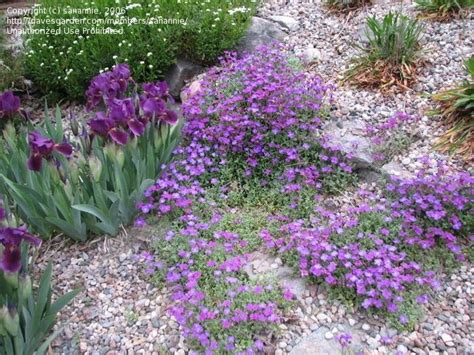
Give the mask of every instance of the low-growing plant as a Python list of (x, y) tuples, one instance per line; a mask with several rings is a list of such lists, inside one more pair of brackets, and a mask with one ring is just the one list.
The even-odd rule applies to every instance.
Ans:
[(366, 133), (374, 145), (373, 158), (377, 163), (380, 166), (389, 162), (397, 155), (404, 153), (413, 142), (416, 141), (417, 135), (416, 127), (415, 126), (418, 121), (417, 117), (400, 112), (397, 112), (384, 122), (376, 125), (371, 124), (366, 127)]
[(390, 87), (396, 85), (406, 89), (415, 79), (417, 66), (420, 62), (420, 51), (421, 47), (420, 42), (423, 30), (423, 26), (416, 19), (412, 19), (398, 12), (390, 12), (380, 21), (375, 16), (367, 18), (366, 30), (366, 34), (368, 41), (368, 46), (358, 45), (357, 47), (361, 53), (351, 61), (354, 62), (345, 74), (345, 80), (349, 80), (359, 85), (366, 86), (379, 86), (383, 88)]
[(439, 285), (434, 275), (445, 267), (450, 268), (458, 260), (464, 260), (463, 247), (472, 247), (472, 233), (474, 226), (474, 178), (467, 173), (450, 176), (439, 174), (405, 180), (395, 179), (387, 186), (383, 196), (376, 196), (363, 191), (361, 197), (373, 203), (351, 208), (345, 213), (336, 213), (320, 208), (310, 223), (300, 220), (283, 225), (278, 234), (263, 230), (262, 237), (268, 247), (273, 248), (280, 254), (297, 252), (299, 257), (298, 265), (301, 275), (326, 284), (337, 294), (367, 309), (371, 308), (388, 312), (391, 319), (399, 319), (399, 325), (403, 326), (413, 321), (408, 318), (416, 313), (404, 314), (404, 310), (413, 309), (413, 304), (425, 304), (428, 300), (428, 294)]
[[(237, 0), (227, 1), (211, 0), (207, 1), (189, 0), (184, 1), (168, 0), (159, 1), (145, 0), (132, 3), (126, 0), (101, 0), (94, 3), (92, 13), (90, 3), (71, 0), (40, 0), (36, 5), (45, 11), (36, 11), (31, 31), (26, 40), (25, 67), (28, 75), (43, 93), (82, 100), (84, 91), (92, 77), (120, 62), (127, 62), (133, 70), (137, 82), (145, 82), (163, 78), (166, 72), (178, 57), (190, 59), (196, 62), (205, 64), (212, 63), (225, 50), (231, 49), (243, 35), (256, 8), (257, 2), (252, 0)], [(49, 12), (48, 7), (58, 11)], [(79, 15), (71, 10), (81, 11)]]
[[(30, 276), (31, 272), (30, 268), (31, 264), (28, 252), (28, 245), (40, 246), (40, 239), (28, 233), (25, 227), (17, 228), (1, 225), (0, 230), (0, 353), (7, 355), (22, 355), (43, 354), (47, 352), (49, 346), (62, 329), (50, 333), (59, 311), (73, 299), (79, 290), (72, 291), (60, 297), (53, 303), (52, 298), (51, 279), (52, 269), (51, 264), (49, 264), (40, 279), (37, 290), (35, 289)], [(6, 217), (5, 210), (0, 207), (0, 223), (3, 223)]]
[[(280, 45), (258, 48), (256, 53), (239, 58), (230, 53), (223, 58), (220, 67), (211, 69), (201, 83), (201, 90), (187, 100), (183, 106), (183, 114), (187, 121), (184, 131), (183, 144), (176, 152), (176, 156), (162, 176), (146, 192), (147, 199), (140, 205), (142, 212), (173, 220), (172, 228), (166, 234), (157, 236), (155, 246), (156, 256), (149, 254), (145, 255), (147, 270), (155, 274), (154, 278), (169, 285), (176, 291), (171, 298), (176, 302), (171, 313), (181, 326), (184, 334), (193, 349), (214, 353), (242, 351), (261, 352), (266, 348), (273, 349), (271, 334), (285, 314), (285, 302), (294, 298), (290, 291), (281, 290), (270, 283), (258, 284), (252, 283), (243, 268), (248, 262), (250, 253), (259, 249), (262, 241), (257, 237), (260, 229), (271, 229), (289, 218), (309, 218), (313, 212), (318, 195), (333, 192), (338, 187), (342, 189), (352, 182), (350, 164), (339, 151), (329, 149), (318, 137), (331, 89), (316, 76), (303, 73)], [(138, 219), (138, 225), (145, 224), (145, 219)]]
[(180, 128), (176, 114), (165, 105), (168, 96), (166, 84), (143, 84), (143, 93), (139, 96), (135, 87), (131, 99), (125, 96), (131, 77), (127, 66), (117, 66), (114, 71), (105, 73), (94, 79), (87, 93), (90, 109), (102, 104), (106, 111), (97, 112), (95, 117), (89, 121), (90, 133), (84, 128), (77, 142), (66, 144), (60, 110), (56, 110), (54, 125), (47, 111), (43, 127), (29, 127), (18, 132), (10, 125), (4, 131), (4, 141), (0, 146), (0, 191), (14, 203), (13, 210), (22, 220), (29, 222), (30, 226), (44, 237), (49, 237), (55, 232), (60, 232), (74, 239), (83, 241), (91, 234), (117, 234), (121, 226), (129, 224), (135, 216), (137, 203), (142, 199), (144, 191), (152, 184), (161, 171), (162, 165), (168, 162), (179, 137)]
[(474, 162), (474, 57), (472, 57), (465, 62), (465, 69), (468, 77), (463, 84), (456, 88), (440, 92), (433, 95), (433, 100), (438, 104), (439, 108), (435, 113), (440, 114), (443, 118), (443, 123), (448, 129), (440, 139), (437, 145), (442, 151), (452, 153), (456, 152), (460, 155), (467, 161)]
[(423, 14), (423, 17), (432, 18), (440, 20), (445, 20), (451, 17), (460, 13), (465, 9), (469, 9), (474, 7), (474, 3), (470, 0), (416, 0), (415, 2), (417, 9), (421, 10)]
[(370, 5), (372, 4), (372, 0), (326, 0), (326, 4), (331, 10), (344, 11), (349, 11), (362, 7), (366, 5)]

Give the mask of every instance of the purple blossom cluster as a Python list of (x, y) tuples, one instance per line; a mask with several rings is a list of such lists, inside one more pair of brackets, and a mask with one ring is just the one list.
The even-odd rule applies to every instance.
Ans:
[(30, 234), (24, 226), (22, 227), (15, 228), (7, 226), (3, 226), (2, 223), (6, 217), (5, 210), (0, 207), (0, 244), (2, 245), (3, 249), (0, 254), (0, 270), (7, 273), (15, 273), (21, 270), (21, 243), (24, 242), (37, 246), (41, 245), (41, 240), (38, 238)]
[(393, 217), (402, 219), (400, 236), (407, 245), (415, 245), (425, 249), (430, 249), (442, 242), (459, 259), (464, 259), (461, 249), (462, 243), (474, 241), (474, 217), (474, 176), (466, 172), (448, 176), (444, 170), (440, 169), (436, 174), (427, 174), (423, 171), (419, 173), (417, 177), (412, 179), (406, 179), (392, 178), (392, 182), (386, 186), (387, 196), (390, 202), (389, 207)]
[[(331, 286), (353, 290), (364, 308), (384, 309), (398, 314), (407, 294), (417, 286), (417, 302), (424, 303), (428, 299), (423, 290), (438, 287), (433, 272), (425, 269), (406, 249), (417, 247), (434, 248), (434, 243), (424, 241), (444, 241), (451, 251), (457, 254), (458, 236), (471, 227), (463, 216), (472, 213), (472, 178), (422, 180), (394, 181), (388, 188), (392, 195), (392, 199), (374, 198), (374, 205), (365, 205), (352, 209), (346, 216), (316, 208), (314, 218), (295, 219), (291, 212), (302, 208), (300, 199), (309, 191), (312, 210), (328, 180), (341, 173), (349, 175), (352, 171), (346, 156), (328, 142), (320, 138), (321, 109), (331, 98), (331, 87), (322, 83), (319, 78), (298, 72), (289, 63), (289, 58), (280, 47), (262, 47), (255, 53), (239, 59), (230, 54), (222, 58), (221, 66), (210, 70), (201, 83), (201, 89), (182, 106), (186, 121), (183, 145), (175, 151), (175, 158), (145, 194), (145, 201), (138, 206), (144, 214), (169, 215), (175, 219), (174, 228), (157, 241), (156, 256), (150, 254), (142, 255), (148, 273), (155, 273), (172, 288), (174, 304), (171, 313), (194, 348), (210, 354), (226, 351), (251, 353), (260, 352), (269, 344), (265, 337), (265, 328), (282, 320), (281, 301), (293, 299), (291, 292), (273, 289), (270, 285), (249, 285), (242, 269), (248, 261), (249, 243), (242, 235), (220, 226), (220, 206), (208, 192), (217, 190), (224, 201), (230, 194), (232, 181), (225, 180), (230, 171), (233, 179), (257, 180), (261, 190), (277, 188), (279, 196), (288, 196), (289, 208), (270, 217), (282, 227), (278, 232), (266, 230), (261, 231), (261, 240), (278, 253), (293, 253), (299, 257), (299, 268), (302, 275), (316, 277)], [(386, 127), (408, 120), (408, 116), (396, 114)], [(364, 219), (378, 217), (368, 228)], [(348, 345), (350, 338), (343, 337), (340, 344)], [(139, 218), (136, 224), (145, 225), (145, 218)], [(276, 291), (282, 298), (276, 303)]]
[(56, 151), (68, 157), (72, 154), (73, 150), (72, 146), (65, 142), (57, 144), (51, 139), (43, 136), (35, 131), (30, 133), (28, 137), (29, 141), (30, 151), (30, 156), (27, 163), (29, 169), (35, 171), (40, 171), (41, 169), (43, 159), (52, 159), (52, 153)]
[[(248, 256), (245, 251), (249, 243), (238, 234), (221, 228), (221, 216), (215, 213), (206, 220), (191, 212), (187, 212), (179, 218), (179, 229), (170, 231), (156, 241), (157, 256), (143, 252), (138, 258), (145, 262), (147, 272), (159, 275), (172, 290), (171, 299), (174, 303), (169, 312), (179, 324), (183, 334), (196, 350), (202, 350), (207, 354), (220, 353), (224, 351), (232, 351), (238, 354), (252, 354), (261, 352), (266, 342), (265, 336), (275, 324), (281, 321), (281, 305), (276, 302), (278, 290), (271, 285), (248, 283), (242, 270), (248, 261)], [(246, 334), (247, 338), (235, 338), (232, 334)], [(171, 263), (163, 254), (172, 252)]]
[[(261, 178), (261, 185), (274, 178), (280, 180), (282, 192), (287, 194), (298, 191), (305, 187), (320, 189), (324, 177), (336, 172), (349, 173), (353, 170), (337, 149), (331, 148), (317, 138), (322, 121), (320, 110), (331, 98), (331, 86), (324, 84), (319, 77), (296, 71), (289, 63), (289, 56), (278, 46), (261, 48), (255, 53), (238, 59), (232, 54), (227, 54), (221, 61), (221, 66), (212, 69), (207, 73), (200, 90), (183, 105), (183, 114), (186, 119), (184, 130), (185, 145), (175, 153), (182, 158), (175, 160), (159, 180), (146, 193), (147, 200), (141, 207), (144, 213), (154, 210), (161, 214), (172, 212), (177, 207), (190, 206), (190, 201), (204, 194), (206, 187), (221, 183), (218, 172), (224, 167), (242, 166), (244, 177), (255, 176)], [(227, 192), (224, 186), (222, 192)]]
[[(440, 173), (435, 175), (425, 175), (406, 180), (395, 179), (385, 187), (385, 197), (380, 197), (361, 191), (361, 196), (373, 201), (373, 205), (364, 205), (350, 209), (343, 213), (336, 213), (318, 208), (318, 217), (312, 218), (312, 224), (318, 227), (308, 227), (306, 222), (299, 220), (283, 225), (277, 234), (263, 230), (261, 235), (267, 246), (274, 249), (279, 253), (297, 253), (299, 260), (299, 269), (302, 276), (322, 279), (327, 285), (347, 288), (353, 290), (364, 308), (372, 307), (386, 310), (392, 313), (398, 312), (400, 304), (406, 300), (405, 294), (413, 290), (419, 291), (438, 288), (438, 283), (432, 270), (425, 270), (422, 261), (416, 260), (413, 253), (418, 249), (423, 253), (435, 248), (445, 248), (459, 259), (463, 260), (462, 245), (469, 245), (474, 239), (472, 234), (474, 206), (474, 177), (466, 173), (446, 176)], [(421, 304), (426, 303), (429, 297), (422, 293), (415, 300)]]
[(20, 111), (20, 98), (16, 96), (10, 91), (4, 91), (0, 96), (0, 119), (13, 117), (12, 116)]
[(167, 108), (167, 102), (171, 99), (166, 82), (146, 83), (141, 85), (142, 94), (138, 95), (135, 90), (128, 98), (129, 84), (133, 82), (129, 68), (126, 64), (119, 64), (114, 67), (112, 71), (108, 71), (97, 76), (93, 79), (86, 93), (88, 109), (95, 109), (101, 104), (106, 110), (97, 112), (95, 117), (88, 122), (93, 134), (110, 139), (120, 145), (126, 144), (129, 136), (140, 136), (144, 133), (146, 125), (151, 121), (174, 124), (178, 121), (177, 113)]
[[(319, 159), (320, 145), (317, 140), (317, 133), (322, 121), (319, 112), (330, 95), (330, 87), (323, 84), (319, 78), (300, 73), (289, 65), (289, 57), (278, 47), (262, 47), (257, 53), (238, 59), (231, 54), (224, 57), (219, 68), (211, 69), (202, 84), (201, 90), (183, 105), (183, 113), (187, 121), (184, 130), (184, 144), (175, 153), (177, 158), (165, 169), (161, 177), (145, 193), (146, 200), (139, 206), (143, 213), (172, 214), (178, 215), (180, 228), (164, 237), (164, 249), (159, 249), (157, 255), (176, 253), (176, 263), (167, 264), (161, 269), (154, 267), (156, 260), (150, 259), (146, 261), (148, 271), (156, 270), (174, 290), (173, 299), (176, 303), (171, 311), (189, 340), (197, 342), (197, 347), (211, 353), (225, 350), (250, 353), (261, 352), (266, 342), (264, 335), (269, 325), (277, 323), (281, 320), (280, 304), (274, 302), (275, 296), (268, 297), (276, 291), (271, 285), (247, 285), (241, 271), (247, 260), (247, 241), (237, 234), (226, 230), (216, 230), (210, 234), (209, 229), (220, 220), (215, 215), (205, 222), (199, 210), (213, 208), (206, 195), (207, 188), (215, 186), (219, 188), (224, 198), (229, 188), (222, 183), (220, 172), (225, 168), (243, 164), (243, 175), (261, 177), (270, 180), (281, 180), (282, 192), (295, 195), (305, 186), (317, 189), (321, 187), (321, 177), (337, 170), (352, 171), (338, 151), (329, 151)], [(243, 329), (250, 329), (251, 346), (243, 348), (242, 339), (235, 339), (231, 334), (241, 334)], [(293, 295), (287, 289), (280, 297), (282, 301), (293, 299)], [(215, 292), (221, 288), (219, 302), (215, 301)], [(169, 247), (173, 242), (179, 241), (180, 247)], [(222, 341), (222, 330), (230, 336)], [(140, 219), (137, 224), (143, 225), (144, 221)]]

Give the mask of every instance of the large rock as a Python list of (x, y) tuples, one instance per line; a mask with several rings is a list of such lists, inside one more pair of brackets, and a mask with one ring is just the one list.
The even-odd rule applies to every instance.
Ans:
[(204, 69), (199, 65), (182, 59), (178, 59), (176, 63), (172, 67), (165, 76), (165, 79), (169, 86), (169, 90), (172, 96), (179, 99), (181, 90), (185, 85), (187, 81), (191, 79), (201, 72)]
[[(333, 334), (329, 328), (321, 327), (302, 339), (291, 351), (288, 355), (340, 355), (342, 350), (341, 346), (336, 338), (337, 333)], [(361, 336), (358, 331), (346, 325), (344, 333), (350, 334), (352, 338), (350, 343), (343, 353), (351, 354), (364, 353), (364, 348), (361, 344), (362, 340)]]
[(291, 32), (298, 30), (299, 26), (299, 22), (295, 19), (293, 17), (285, 16), (271, 16), (270, 19), (278, 24), (285, 29), (286, 29)]
[(251, 24), (246, 33), (237, 46), (237, 50), (241, 53), (246, 52), (251, 52), (255, 50), (258, 46), (265, 44), (269, 44), (275, 41), (282, 41), (286, 35), (279, 25), (274, 22), (264, 19), (257, 17), (252, 17)]
[(338, 147), (344, 152), (353, 156), (352, 161), (355, 170), (362, 170), (371, 168), (374, 162), (373, 154), (374, 154), (372, 143), (369, 138), (365, 136), (365, 125), (364, 121), (354, 120), (339, 123), (331, 122), (325, 126), (324, 133), (331, 145)]

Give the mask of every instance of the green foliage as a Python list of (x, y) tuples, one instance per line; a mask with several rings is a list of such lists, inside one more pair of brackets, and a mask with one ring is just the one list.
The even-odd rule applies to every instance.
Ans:
[[(286, 312), (293, 303), (283, 297), (281, 288), (273, 284), (274, 279), (266, 278), (252, 281), (245, 272), (241, 271), (230, 274), (238, 280), (233, 283), (228, 282), (225, 278), (219, 278), (215, 276), (215, 268), (207, 264), (211, 260), (219, 265), (236, 255), (253, 252), (260, 249), (262, 245), (262, 240), (259, 234), (262, 229), (271, 229), (277, 226), (268, 220), (268, 214), (261, 210), (247, 206), (240, 209), (227, 209), (225, 212), (218, 210), (222, 217), (218, 223), (210, 225), (209, 229), (200, 230), (196, 240), (216, 241), (215, 233), (219, 231), (225, 231), (239, 236), (242, 246), (229, 249), (224, 242), (208, 253), (203, 252), (193, 253), (193, 261), (190, 271), (196, 271), (202, 274), (199, 280), (198, 289), (206, 293), (204, 308), (212, 309), (224, 301), (232, 299), (232, 303), (229, 307), (230, 315), (236, 310), (245, 310), (248, 304), (261, 304), (270, 302), (278, 305), (279, 309)], [(235, 351), (243, 351), (252, 345), (256, 334), (260, 334), (279, 331), (278, 323), (267, 323), (247, 321), (236, 324), (231, 329), (223, 328), (221, 318), (205, 321), (205, 328), (212, 338), (225, 342), (229, 336), (235, 337)], [(172, 239), (159, 237), (153, 245), (155, 253), (163, 264), (169, 266), (182, 262), (182, 258), (175, 251), (190, 251), (189, 237), (178, 233), (186, 224), (175, 218), (168, 229), (175, 235)], [(239, 293), (233, 298), (228, 295), (236, 290), (236, 285), (244, 285), (250, 290), (257, 286), (265, 288), (265, 291), (259, 294), (252, 292), (245, 292)], [(167, 267), (157, 269), (153, 277), (155, 282), (160, 286), (165, 283)], [(198, 204), (195, 209), (196, 215), (202, 215), (206, 218), (211, 216), (212, 212), (207, 205)], [(193, 348), (200, 348), (201, 346), (195, 339), (190, 343)]]
[[(62, 31), (53, 35), (42, 33), (34, 33), (27, 38), (27, 51), (25, 62), (27, 73), (44, 93), (56, 96), (65, 94), (70, 98), (82, 100), (84, 91), (92, 77), (117, 63), (125, 62), (129, 64), (138, 83), (161, 79), (179, 55), (204, 64), (212, 63), (225, 50), (231, 49), (242, 36), (256, 7), (256, 0), (235, 0), (229, 1), (211, 0), (207, 1), (193, 0), (180, 1), (172, 0), (153, 1), (144, 0), (132, 5), (128, 1), (103, 0), (95, 1), (94, 6), (73, 0), (42, 0), (38, 3), (44, 8), (64, 9), (68, 6), (75, 9), (97, 9), (99, 14), (68, 14), (61, 10), (59, 14), (36, 14), (36, 21), (70, 21), (76, 18), (91, 20), (109, 21), (113, 19), (127, 21), (134, 19), (135, 23), (129, 25), (117, 24), (98, 25), (78, 24), (35, 24), (32, 28), (50, 31)], [(92, 34), (82, 30), (96, 27), (114, 29), (116, 34)], [(111, 13), (110, 9), (116, 9), (117, 13)], [(77, 34), (64, 33), (73, 31)]]
[[(75, 240), (84, 241), (91, 233), (117, 235), (121, 226), (131, 223), (136, 213), (136, 205), (143, 197), (143, 193), (160, 173), (162, 165), (170, 160), (171, 154), (179, 139), (180, 125), (170, 126), (162, 123), (157, 129), (153, 123), (149, 123), (143, 135), (133, 139), (124, 146), (105, 145), (97, 139), (91, 142), (83, 139), (80, 144), (76, 144), (77, 157), (69, 160), (60, 155), (55, 155), (59, 166), (46, 162), (40, 172), (30, 171), (26, 165), (29, 153), (26, 131), (17, 132), (11, 125), (4, 132), (5, 141), (0, 147), (0, 192), (14, 203), (13, 212), (23, 220), (28, 222), (32, 229), (45, 238), (49, 237), (55, 232), (61, 232)], [(37, 130), (43, 135), (52, 138), (57, 144), (63, 140), (63, 130), (60, 112), (57, 108), (55, 120), (57, 124), (53, 124), (47, 115), (43, 127)], [(31, 125), (27, 131), (34, 131)]]
[(434, 100), (440, 108), (435, 112), (442, 115), (444, 119), (444, 124), (449, 128), (438, 142), (438, 147), (443, 151), (452, 153), (456, 152), (469, 161), (474, 160), (474, 55), (465, 61), (465, 68), (468, 78), (459, 86), (453, 89), (443, 91), (432, 96)]
[(26, 245), (23, 245), (22, 252), (23, 258), (23, 271), (19, 273), (9, 274), (0, 271), (0, 354), (11, 355), (22, 355), (45, 354), (54, 338), (60, 333), (61, 328), (50, 334), (58, 313), (66, 305), (78, 294), (79, 290), (72, 291), (60, 297), (53, 303), (51, 286), (52, 268), (50, 263), (39, 280), (38, 288), (34, 290), (28, 270), (27, 261), (28, 256)]
[(17, 88), (22, 86), (21, 79), (23, 70), (22, 65), (23, 60), (21, 54), (14, 54), (11, 49), (7, 49), (5, 41), (5, 35), (3, 30), (4, 26), (4, 20), (0, 15), (0, 92), (9, 89)]
[(383, 59), (399, 65), (407, 65), (413, 63), (416, 59), (420, 49), (420, 40), (423, 30), (423, 26), (417, 21), (397, 12), (389, 12), (381, 21), (377, 20), (375, 16), (367, 19), (366, 35), (369, 42), (369, 47), (363, 50), (371, 60)]
[(474, 7), (474, 2), (471, 0), (415, 0), (416, 7), (424, 12), (435, 14), (435, 16), (440, 18), (444, 18), (451, 14), (456, 13), (463, 9), (469, 9)]
[(398, 12), (390, 12), (380, 21), (374, 16), (367, 19), (365, 34), (368, 40), (368, 46), (357, 45), (360, 52), (359, 56), (352, 60), (353, 64), (346, 73), (346, 80), (354, 80), (361, 84), (370, 86), (377, 85), (387, 86), (395, 83), (405, 88), (408, 84), (414, 80), (415, 72), (415, 67), (419, 58), (421, 48), (420, 41), (423, 30), (423, 25), (419, 23), (416, 19), (412, 19)]

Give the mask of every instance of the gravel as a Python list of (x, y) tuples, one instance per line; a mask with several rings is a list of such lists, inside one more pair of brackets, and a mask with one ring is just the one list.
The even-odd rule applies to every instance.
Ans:
[(180, 335), (177, 323), (169, 317), (166, 310), (168, 306), (167, 289), (154, 287), (148, 277), (141, 272), (140, 266), (134, 257), (147, 246), (139, 231), (131, 230), (126, 234), (113, 238), (98, 238), (86, 244), (75, 244), (62, 241), (58, 243), (53, 242), (43, 248), (39, 262), (39, 269), (43, 270), (48, 262), (52, 262), (54, 270), (54, 294), (61, 294), (78, 287), (83, 290), (72, 303), (61, 312), (59, 326), (65, 328), (62, 334), (53, 344), (53, 352), (59, 354), (73, 354), (77, 353), (98, 354), (118, 354), (134, 352), (140, 354), (160, 354), (164, 352), (175, 353), (180, 350), (187, 350), (184, 345), (184, 340)]
[[(115, 239), (99, 238), (87, 244), (51, 243), (41, 253), (39, 268), (43, 269), (51, 261), (55, 269), (54, 290), (57, 295), (80, 286), (84, 290), (61, 314), (58, 326), (64, 327), (63, 334), (53, 343), (53, 352), (59, 354), (118, 354), (127, 353), (150, 354), (186, 354), (188, 350), (175, 321), (167, 315), (168, 301), (166, 288), (156, 288), (142, 272), (134, 256), (147, 247), (148, 236), (142, 237), (138, 231), (133, 230)], [(383, 318), (349, 307), (336, 300), (329, 300), (325, 289), (314, 285), (306, 285), (298, 305), (292, 311), (296, 318), (290, 323), (281, 325), (281, 333), (275, 341), (277, 348), (274, 354), (287, 354), (303, 342), (312, 334), (325, 329), (321, 340), (336, 343), (337, 334), (356, 333), (355, 341), (369, 354), (403, 353), (429, 354), (465, 354), (474, 353), (473, 301), (474, 297), (474, 266), (465, 264), (449, 277), (436, 295), (424, 308), (424, 317), (412, 332), (401, 332), (389, 327)], [(410, 171), (418, 170), (417, 158), (427, 154), (434, 160), (447, 159), (453, 169), (461, 169), (462, 163), (434, 152), (433, 143), (440, 132), (438, 118), (428, 117), (425, 112), (430, 108), (430, 99), (421, 94), (434, 92), (453, 85), (463, 79), (462, 60), (472, 53), (474, 24), (471, 18), (444, 23), (426, 22), (424, 42), (426, 65), (420, 71), (419, 80), (412, 91), (390, 95), (382, 95), (377, 91), (358, 89), (339, 84), (335, 97), (335, 110), (331, 112), (335, 120), (350, 120), (355, 117), (369, 124), (381, 122), (397, 110), (421, 116), (419, 138), (404, 151), (392, 160)], [(309, 59), (308, 70), (318, 72), (325, 80), (337, 83), (343, 70), (355, 52), (351, 44), (359, 38), (365, 17), (370, 14), (381, 15), (402, 5), (382, 2), (347, 15), (330, 14), (321, 4), (304, 1), (267, 1), (262, 6), (259, 16), (268, 19), (272, 16), (285, 16), (294, 19), (285, 41)], [(404, 11), (414, 16), (415, 12), (411, 4), (402, 4)], [(351, 192), (347, 191), (338, 200), (351, 201)], [(337, 207), (339, 201), (325, 201)], [(341, 350), (333, 346), (335, 355)]]

